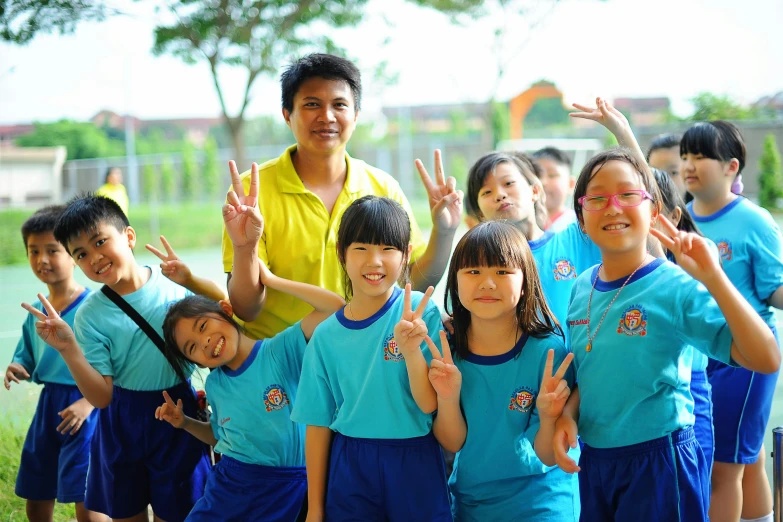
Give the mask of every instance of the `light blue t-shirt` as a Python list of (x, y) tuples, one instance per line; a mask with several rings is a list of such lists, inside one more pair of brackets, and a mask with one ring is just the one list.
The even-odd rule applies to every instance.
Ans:
[[(536, 455), (532, 446), (540, 424), (535, 404), (539, 392), (548, 350), (555, 350), (554, 367), (555, 372), (568, 352), (560, 337), (553, 335), (542, 338), (529, 337), (524, 335), (512, 350), (502, 355), (482, 356), (470, 353), (466, 358), (455, 358), (455, 363), (462, 374), (461, 406), (467, 425), (467, 437), (463, 448), (457, 453), (449, 483), (453, 497), (455, 521), (538, 520), (574, 521), (579, 519), (579, 498), (577, 476), (567, 474), (557, 467), (546, 467)], [(570, 366), (565, 379), (573, 386), (574, 372)], [(576, 461), (579, 453), (578, 449), (569, 452)]]
[[(22, 336), (18, 342), (12, 359), (13, 363), (21, 364), (30, 374), (30, 380), (37, 384), (53, 383), (75, 386), (75, 382), (67, 366), (57, 350), (49, 346), (37, 335), (35, 325), (38, 320), (34, 315), (28, 314), (22, 327)], [(89, 293), (90, 289), (85, 289), (83, 293), (79, 296), (58, 315), (72, 328), (77, 310)], [(34, 307), (46, 315), (43, 305), (39, 302), (32, 303)]]
[(565, 322), (567, 317), (570, 296), (573, 285), (578, 275), (601, 262), (600, 250), (579, 228), (578, 223), (573, 223), (561, 231), (556, 233), (548, 231), (540, 238), (529, 243), (539, 274), (543, 291), (550, 308), (565, 332), (566, 328)]
[(783, 265), (780, 230), (768, 211), (740, 196), (736, 199), (714, 214), (707, 216), (701, 216), (694, 214), (692, 202), (688, 208), (701, 231), (717, 245), (725, 273), (738, 290), (761, 316), (770, 327), (774, 327), (776, 322), (772, 307), (766, 302), (783, 283)]
[(298, 322), (271, 338), (257, 341), (245, 362), (235, 371), (224, 365), (212, 371), (207, 378), (205, 386), (207, 398), (212, 408), (211, 422), (214, 434), (218, 441), (214, 451), (245, 463), (277, 467), (300, 467), (305, 465), (304, 449), (305, 426), (291, 421), (290, 414), (296, 399), (303, 359), (307, 343), (301, 328), (302, 323)]
[[(111, 376), (115, 386), (134, 391), (154, 391), (168, 389), (179, 383), (175, 373), (158, 348), (132, 320), (99, 290), (89, 295), (77, 312), (74, 322), (74, 332), (88, 362), (103, 376)], [(138, 291), (122, 296), (162, 337), (162, 324), (170, 304), (193, 294), (162, 275), (158, 267), (141, 267), (152, 271), (149, 279)]]
[(599, 448), (619, 447), (656, 439), (695, 423), (690, 385), (693, 347), (721, 362), (734, 365), (730, 357), (732, 336), (721, 310), (704, 286), (675, 265), (663, 259), (657, 259), (636, 272), (609, 309), (597, 334), (595, 330), (609, 304), (618, 293), (626, 278), (608, 282), (598, 279), (591, 299), (590, 334), (596, 336), (592, 343), (591, 352), (587, 352), (587, 308), (598, 267), (580, 276), (574, 286), (568, 318), (571, 350), (574, 354), (581, 401), (579, 423), (579, 434), (587, 445)]
[[(326, 319), (316, 329), (310, 341), (310, 347), (305, 355), (298, 397), (291, 419), (302, 424), (327, 427), (346, 436), (361, 438), (405, 439), (426, 435), (431, 431), (433, 415), (422, 413), (412, 395), (405, 362), (394, 340), (394, 327), (401, 320), (404, 304), (403, 291), (396, 286), (392, 295), (380, 310), (366, 320), (354, 321), (346, 318), (343, 309)], [(429, 335), (440, 350), (441, 315), (436, 305), (430, 300), (422, 318), (427, 324)], [(414, 311), (424, 294), (419, 292), (412, 292), (411, 299)], [(422, 344), (425, 359), (430, 360), (429, 348)]]

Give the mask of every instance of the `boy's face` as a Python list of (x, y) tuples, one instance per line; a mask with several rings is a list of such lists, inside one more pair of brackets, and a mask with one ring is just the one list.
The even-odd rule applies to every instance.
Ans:
[(132, 250), (136, 241), (136, 235), (132, 227), (128, 227), (122, 232), (109, 223), (100, 222), (94, 232), (83, 233), (69, 241), (69, 248), (73, 259), (89, 279), (98, 283), (113, 286), (131, 276), (135, 262)]
[(315, 154), (328, 154), (343, 151), (355, 128), (358, 115), (351, 89), (345, 81), (337, 80), (327, 80), (316, 76), (303, 82), (294, 97), (293, 111), (289, 112), (283, 108), (283, 115), (287, 124), (291, 128), (299, 148)]
[(566, 204), (566, 200), (574, 188), (575, 180), (570, 176), (570, 172), (567, 166), (558, 163), (549, 158), (541, 158), (537, 160), (544, 171), (544, 174), (541, 180), (546, 196), (546, 205), (548, 213), (552, 215), (564, 209)]
[(27, 250), (28, 260), (32, 270), (43, 283), (50, 285), (64, 281), (73, 277), (74, 262), (65, 249), (54, 237), (53, 232), (34, 233), (29, 235), (27, 241)]

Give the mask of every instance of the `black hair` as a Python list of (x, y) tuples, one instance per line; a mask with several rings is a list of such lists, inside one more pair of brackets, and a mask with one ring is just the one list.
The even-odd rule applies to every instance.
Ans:
[(647, 153), (646, 158), (648, 162), (653, 151), (661, 149), (666, 149), (680, 146), (681, 136), (674, 134), (662, 134), (655, 137), (652, 142)]
[(508, 153), (517, 158), (525, 165), (529, 165), (533, 172), (535, 176), (539, 179), (543, 178), (544, 173), (544, 169), (536, 159), (536, 158), (526, 152), (516, 151)]
[(356, 111), (360, 110), (361, 102), (361, 75), (359, 69), (351, 62), (344, 58), (328, 54), (313, 53), (300, 58), (287, 66), (281, 76), (282, 107), (290, 113), (294, 111), (294, 97), (303, 83), (313, 77), (346, 82), (352, 92)]
[(570, 171), (572, 164), (570, 157), (565, 152), (558, 148), (549, 146), (551, 147), (545, 147), (536, 151), (531, 155), (535, 159), (549, 159), (560, 165), (567, 167)]
[(640, 163), (632, 152), (626, 148), (617, 147), (598, 153), (585, 164), (580, 173), (575, 186), (573, 200), (575, 212), (579, 223), (583, 225), (583, 211), (579, 199), (586, 194), (588, 184), (595, 174), (607, 163), (611, 161), (618, 161), (628, 163), (638, 173), (645, 190), (652, 196), (652, 204), (660, 209), (662, 197), (656, 181), (647, 163)]
[(459, 298), (458, 277), (459, 271), (466, 268), (481, 267), (513, 267), (523, 271), (522, 293), (516, 307), (516, 318), (519, 328), (526, 334), (533, 337), (542, 337), (553, 334), (563, 335), (560, 325), (549, 308), (541, 286), (539, 274), (527, 240), (522, 232), (509, 223), (501, 221), (487, 221), (479, 224), (467, 232), (458, 243), (452, 256), (448, 271), (444, 303), (444, 308), (453, 318), (454, 334), (452, 338), (455, 353), (464, 359), (468, 353), (468, 332), (471, 322), (471, 312), (463, 306)]
[(113, 166), (115, 167), (108, 167), (105, 173), (104, 179), (104, 183), (108, 183), (108, 181), (109, 177), (114, 170), (120, 170), (119, 167)]
[(337, 239), (337, 255), (343, 269), (346, 299), (350, 299), (353, 294), (352, 284), (346, 270), (346, 253), (350, 245), (354, 243), (361, 243), (375, 245), (384, 245), (396, 248), (403, 253), (403, 268), (399, 283), (404, 284), (408, 279), (408, 247), (410, 243), (411, 230), (410, 219), (404, 208), (397, 202), (389, 198), (369, 195), (353, 202), (345, 211), (341, 219)]
[(40, 234), (54, 231), (58, 219), (65, 209), (66, 205), (50, 205), (42, 208), (38, 210), (24, 222), (21, 228), (21, 232), (25, 246), (26, 247), (30, 235), (35, 234)]
[(466, 208), (471, 209), (475, 218), (481, 219), (480, 208), (478, 203), (479, 193), (487, 178), (500, 164), (507, 163), (515, 166), (531, 187), (538, 186), (540, 196), (538, 200), (534, 202), (534, 218), (539, 227), (544, 229), (548, 220), (548, 216), (544, 202), (544, 192), (540, 180), (536, 175), (536, 167), (531, 159), (525, 154), (512, 154), (500, 152), (491, 152), (483, 156), (476, 161), (469, 171), (467, 185), (468, 191)]
[(66, 249), (70, 253), (68, 242), (82, 234), (93, 234), (101, 223), (113, 226), (121, 233), (130, 225), (127, 217), (117, 203), (112, 199), (88, 193), (76, 197), (69, 201), (66, 208), (59, 217), (54, 230), (54, 236)]
[(716, 120), (716, 121), (697, 123), (686, 131), (680, 143), (680, 156), (689, 153), (720, 161), (727, 162), (734, 158), (738, 160), (739, 166), (737, 174), (741, 173), (745, 165), (746, 153), (746, 147), (742, 135), (737, 127), (726, 121)]
[(677, 226), (678, 229), (686, 232), (691, 232), (703, 236), (693, 220), (681, 195), (668, 173), (659, 169), (650, 167), (657, 183), (661, 196), (663, 209), (666, 214), (672, 214), (675, 209), (679, 208), (681, 212), (681, 216)]
[(233, 326), (239, 334), (243, 332), (241, 326), (229, 315), (224, 312), (219, 303), (203, 296), (192, 295), (173, 303), (168, 309), (163, 323), (164, 347), (163, 354), (180, 381), (187, 381), (193, 363), (186, 357), (179, 347), (174, 334), (177, 323), (182, 319), (200, 318), (210, 314), (217, 315), (218, 319), (226, 322)]

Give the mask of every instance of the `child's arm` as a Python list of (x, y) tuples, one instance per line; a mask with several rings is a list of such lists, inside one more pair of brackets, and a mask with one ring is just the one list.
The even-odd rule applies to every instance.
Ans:
[(304, 335), (307, 340), (311, 338), (314, 330), (325, 319), (345, 306), (345, 300), (338, 295), (328, 290), (309, 284), (293, 281), (279, 277), (273, 274), (264, 263), (259, 260), (260, 277), (264, 286), (286, 293), (303, 301), (316, 309), (301, 320), (301, 327)]
[(590, 108), (576, 103), (572, 105), (581, 112), (570, 113), (569, 116), (579, 118), (587, 119), (598, 122), (612, 132), (617, 139), (619, 145), (630, 150), (634, 155), (641, 165), (647, 165), (647, 160), (637, 141), (625, 116), (608, 102), (600, 97), (596, 99), (596, 108)]
[(435, 344), (428, 335), (425, 339), (433, 356), (428, 376), (429, 380), (437, 395), (437, 413), (433, 425), (433, 433), (436, 438), (443, 448), (454, 453), (460, 451), (465, 442), (467, 434), (467, 426), (460, 407), (460, 394), (462, 379), (459, 369), (454, 365), (449, 345), (445, 331), (441, 330), (440, 335), (443, 352), (442, 358)]
[(77, 385), (83, 396), (94, 406), (98, 408), (105, 408), (111, 403), (113, 391), (113, 379), (109, 376), (103, 376), (89, 364), (77, 342), (69, 325), (61, 319), (57, 312), (42, 294), (37, 294), (47, 312), (48, 316), (25, 302), (22, 306), (39, 320), (36, 324), (36, 331), (43, 341), (57, 350), (63, 358)]
[(175, 404), (167, 392), (163, 390), (164, 403), (156, 409), (155, 418), (159, 420), (164, 420), (170, 423), (174, 428), (183, 429), (201, 441), (208, 445), (213, 446), (218, 442), (214, 434), (212, 427), (210, 423), (196, 420), (185, 415), (183, 411), (183, 404), (180, 398)]
[[(553, 443), (556, 422), (562, 414), (570, 393), (568, 383), (564, 377), (573, 359), (573, 353), (568, 353), (555, 374), (553, 374), (554, 350), (550, 349), (548, 352), (538, 396), (536, 402), (536, 409), (540, 424), (534, 440), (534, 448), (541, 461), (550, 466), (554, 464), (554, 452)], [(541, 458), (542, 454), (547, 459)]]
[(26, 380), (30, 378), (30, 374), (25, 367), (18, 363), (11, 362), (8, 367), (4, 377), (4, 385), (7, 390), (10, 390), (10, 383), (13, 382), (20, 383), (20, 380)]
[(661, 215), (659, 219), (666, 230), (666, 234), (651, 228), (651, 233), (657, 237), (665, 247), (673, 253), (679, 266), (695, 279), (701, 282), (711, 294), (724, 316), (732, 335), (731, 357), (736, 363), (749, 370), (761, 373), (773, 373), (779, 369), (781, 357), (774, 334), (759, 315), (733, 285), (711, 253), (707, 242), (701, 236), (680, 231), (667, 219)]
[(394, 338), (405, 361), (412, 395), (416, 403), (425, 414), (431, 414), (437, 407), (437, 396), (428, 379), (429, 368), (422, 352), (421, 346), (428, 334), (428, 328), (422, 317), (434, 288), (429, 287), (414, 313), (412, 309), (411, 300), (411, 285), (407, 284), (405, 289), (403, 315), (400, 321), (394, 328)]
[(327, 427), (308, 425), (306, 429), (305, 454), (308, 489), (308, 507), (307, 522), (317, 522), (324, 519), (324, 511), (329, 457), (333, 432)]
[(179, 258), (164, 236), (160, 235), (160, 239), (167, 253), (164, 254), (150, 244), (145, 245), (147, 249), (159, 258), (162, 262), (160, 266), (162, 274), (174, 282), (196, 294), (204, 296), (216, 301), (225, 300), (226, 294), (223, 289), (213, 281), (199, 277), (193, 274), (188, 266)]

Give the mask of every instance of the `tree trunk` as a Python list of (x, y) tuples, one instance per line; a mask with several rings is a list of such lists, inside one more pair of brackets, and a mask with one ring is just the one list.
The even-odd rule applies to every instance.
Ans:
[(226, 126), (231, 136), (234, 149), (234, 154), (233, 158), (236, 163), (238, 171), (241, 173), (250, 169), (250, 163), (247, 158), (244, 142), (244, 121), (235, 118), (227, 119), (226, 122)]

